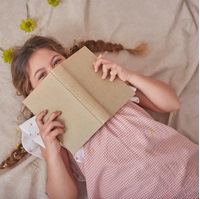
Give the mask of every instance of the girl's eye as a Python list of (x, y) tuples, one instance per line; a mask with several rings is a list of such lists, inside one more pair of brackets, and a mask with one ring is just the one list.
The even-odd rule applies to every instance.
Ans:
[(58, 59), (53, 62), (53, 66), (54, 66), (58, 65), (61, 61), (63, 59)]
[(47, 74), (48, 73), (44, 72), (39, 75), (39, 80), (45, 77)]

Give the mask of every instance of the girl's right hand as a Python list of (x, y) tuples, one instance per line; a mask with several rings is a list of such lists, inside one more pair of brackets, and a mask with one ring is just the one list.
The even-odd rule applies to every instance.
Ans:
[(95, 73), (96, 72), (98, 72), (101, 67), (102, 69), (102, 79), (107, 79), (105, 78), (109, 77), (110, 81), (114, 81), (114, 79), (118, 76), (122, 81), (129, 82), (129, 79), (131, 72), (132, 74), (131, 70), (128, 69), (114, 62), (103, 57), (103, 55), (99, 55), (96, 60), (95, 60), (93, 64)]
[(61, 112), (59, 111), (53, 112), (45, 122), (43, 120), (48, 111), (42, 111), (36, 118), (36, 122), (38, 126), (40, 135), (43, 141), (46, 148), (46, 150), (42, 150), (42, 151), (44, 158), (45, 159), (49, 157), (49, 156), (54, 157), (56, 157), (61, 151), (61, 147), (60, 142), (57, 138), (58, 135), (64, 133), (64, 125), (60, 122), (55, 120), (57, 117), (61, 115)]

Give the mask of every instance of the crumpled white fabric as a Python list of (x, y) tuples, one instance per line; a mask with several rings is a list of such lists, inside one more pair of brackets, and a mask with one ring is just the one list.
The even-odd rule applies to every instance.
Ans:
[(33, 155), (34, 155), (40, 158), (43, 158), (42, 155), (39, 145), (45, 148), (44, 144), (39, 134), (39, 130), (35, 120), (36, 118), (36, 116), (33, 116), (33, 117), (27, 120), (19, 126), (22, 132), (22, 144), (26, 151)]
[[(37, 116), (33, 116), (20, 125), (19, 126), (22, 132), (22, 144), (26, 151), (33, 155), (34, 155), (40, 158), (43, 158), (42, 155), (39, 145), (45, 148), (45, 146), (41, 137), (39, 133), (39, 129), (35, 120)], [(83, 162), (84, 160), (84, 151), (82, 146), (74, 155), (75, 160), (78, 162)]]

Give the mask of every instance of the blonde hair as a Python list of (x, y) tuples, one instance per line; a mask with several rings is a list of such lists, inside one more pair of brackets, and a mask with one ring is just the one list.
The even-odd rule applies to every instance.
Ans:
[[(33, 53), (39, 49), (43, 48), (47, 48), (56, 52), (57, 52), (67, 58), (84, 46), (85, 46), (95, 53), (108, 51), (109, 52), (117, 53), (121, 51), (125, 50), (134, 55), (143, 55), (146, 49), (146, 45), (147, 44), (143, 43), (132, 49), (130, 48), (126, 48), (120, 44), (116, 44), (108, 42), (105, 42), (101, 40), (96, 41), (92, 40), (82, 41), (76, 44), (72, 47), (67, 50), (58, 42), (53, 38), (49, 37), (37, 36), (33, 36), (25, 42), (23, 46), (15, 47), (11, 65), (11, 70), (12, 80), (13, 84), (16, 89), (18, 94), (27, 97), (32, 89), (27, 70), (28, 63), (30, 58)], [(21, 143), (18, 148), (12, 152), (10, 156), (0, 164), (0, 169), (3, 169), (12, 166), (16, 163), (23, 158), (26, 153), (25, 149), (23, 147)]]
[(0, 169), (4, 169), (11, 166), (15, 164), (24, 157), (25, 154), (27, 153), (23, 147), (21, 143), (17, 148), (18, 149), (14, 150), (13, 151), (8, 158), (3, 161), (0, 165)]

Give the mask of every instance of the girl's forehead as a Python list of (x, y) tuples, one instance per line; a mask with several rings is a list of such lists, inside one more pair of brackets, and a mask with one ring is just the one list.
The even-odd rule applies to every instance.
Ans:
[(41, 48), (43, 49), (39, 49), (32, 54), (29, 60), (29, 66), (31, 67), (32, 65), (36, 65), (45, 63), (50, 61), (52, 57), (56, 54), (59, 54), (56, 52), (46, 48)]
[(53, 56), (51, 55), (58, 53), (50, 49), (46, 48), (42, 48), (40, 49), (39, 49), (34, 52), (33, 53), (30, 58), (33, 59), (37, 59), (37, 58), (41, 59), (44, 58), (48, 58), (48, 56)]

